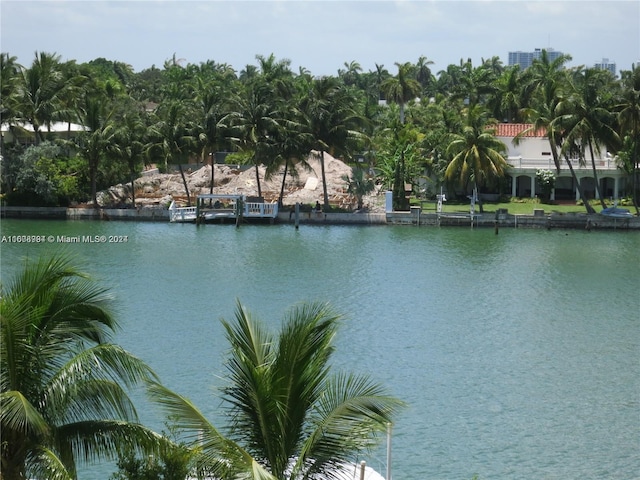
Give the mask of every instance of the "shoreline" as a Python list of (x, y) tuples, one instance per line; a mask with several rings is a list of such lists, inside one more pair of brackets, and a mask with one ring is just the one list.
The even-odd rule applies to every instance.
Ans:
[[(419, 208), (404, 212), (370, 213), (301, 213), (297, 224), (308, 225), (399, 225), (427, 227), (441, 227), (494, 228), (498, 232), (499, 228), (579, 229), (592, 230), (640, 230), (640, 217), (622, 218), (607, 217), (599, 214), (510, 214), (506, 213), (481, 215), (475, 215), (472, 219), (469, 214), (451, 214), (439, 215), (435, 213), (422, 213)], [(121, 221), (148, 221), (169, 223), (169, 211), (165, 208), (120, 209), (104, 208), (97, 210), (89, 208), (43, 207), (12, 207), (2, 206), (0, 210), (0, 218), (5, 219), (76, 220)], [(280, 212), (276, 220), (277, 223), (295, 225), (295, 220), (290, 212)]]

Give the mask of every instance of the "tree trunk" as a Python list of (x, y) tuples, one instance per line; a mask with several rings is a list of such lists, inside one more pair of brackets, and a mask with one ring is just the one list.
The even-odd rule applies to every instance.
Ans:
[(592, 169), (596, 186), (596, 191), (597, 191), (601, 206), (603, 209), (606, 208), (599, 181), (596, 168), (594, 155), (593, 148), (591, 140), (587, 143), (589, 144), (589, 149), (591, 157)]
[(281, 186), (280, 194), (278, 199), (278, 203), (279, 207), (283, 207), (283, 198), (285, 186), (285, 184), (288, 168), (288, 162), (289, 161), (285, 162), (285, 166), (282, 183)]
[(134, 175), (132, 172), (131, 179), (131, 191), (132, 205), (135, 210), (136, 205), (135, 192)]
[(90, 160), (90, 169), (91, 191), (92, 200), (94, 204), (94, 209), (100, 209), (97, 201), (97, 169), (98, 165), (96, 160)]
[(212, 155), (211, 170), (211, 178), (210, 185), (209, 194), (213, 194), (214, 184), (214, 169), (215, 165), (213, 160), (213, 156)]
[(553, 134), (552, 132), (549, 136), (548, 134), (548, 139), (551, 149), (554, 163), (556, 167), (556, 175), (558, 175), (559, 174), (561, 169), (561, 165), (557, 150), (556, 143), (554, 139), (553, 138)]
[(191, 206), (190, 194), (182, 166), (183, 165), (179, 164), (179, 169), (182, 179), (185, 190), (187, 197), (187, 206)]
[(324, 152), (322, 149), (320, 152), (321, 176), (322, 176), (323, 190), (324, 206), (322, 211), (327, 212), (330, 210), (329, 203), (327, 187), (324, 158)]
[(257, 193), (258, 197), (262, 197), (261, 190), (260, 178), (259, 173), (259, 166), (256, 160), (255, 165), (255, 172), (257, 187)]
[(636, 215), (640, 217), (640, 210), (638, 198), (638, 178), (640, 166), (638, 158), (638, 138), (639, 137), (635, 136), (633, 142), (631, 163), (632, 171), (632, 189), (633, 189), (631, 197), (636, 211)]
[(588, 199), (585, 199), (580, 183), (577, 178), (574, 170), (570, 160), (568, 157), (564, 157), (568, 166), (573, 180), (576, 185), (576, 189), (577, 189), (581, 199), (583, 200), (586, 210), (588, 214), (594, 214), (595, 210), (591, 206), (588, 201)]
[(133, 208), (137, 207), (136, 206), (135, 191), (135, 166), (133, 160), (131, 160), (129, 164), (130, 169), (131, 185), (131, 195)]

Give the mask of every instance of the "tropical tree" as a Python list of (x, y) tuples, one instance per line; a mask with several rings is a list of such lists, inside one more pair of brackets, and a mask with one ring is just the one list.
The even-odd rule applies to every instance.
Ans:
[(89, 94), (84, 97), (78, 113), (81, 123), (87, 129), (74, 139), (78, 155), (87, 161), (89, 168), (89, 175), (91, 186), (91, 197), (95, 209), (99, 208), (97, 197), (97, 186), (100, 163), (106, 156), (108, 148), (112, 143), (115, 127), (111, 120), (113, 111), (109, 102), (105, 96), (100, 93), (94, 94)]
[(373, 178), (367, 174), (365, 170), (361, 168), (353, 168), (350, 176), (345, 174), (341, 177), (347, 183), (347, 192), (356, 197), (357, 205), (357, 210), (363, 210), (363, 197), (369, 194), (375, 190), (375, 184)]
[[(487, 110), (477, 104), (466, 111), (466, 123), (460, 134), (451, 134), (451, 140), (447, 150), (451, 160), (445, 172), (445, 178), (449, 181), (454, 181), (466, 189), (470, 182), (474, 185), (474, 190), (490, 183), (504, 176), (508, 165), (503, 155), (506, 151), (506, 146), (495, 137), (495, 130), (491, 129)], [(483, 203), (479, 201), (480, 211), (483, 212)]]
[(421, 84), (412, 76), (413, 66), (410, 62), (402, 64), (395, 62), (398, 69), (398, 76), (387, 79), (381, 86), (387, 101), (398, 104), (400, 108), (400, 122), (404, 124), (405, 118), (405, 106), (408, 102), (417, 98), (421, 92)]
[(553, 60), (549, 58), (547, 51), (543, 48), (539, 59), (535, 59), (528, 71), (528, 82), (524, 88), (525, 92), (531, 92), (525, 95), (532, 97), (531, 106), (525, 110), (525, 116), (532, 122), (535, 130), (542, 129), (546, 131), (556, 169), (559, 173), (561, 167), (559, 149), (561, 142), (561, 131), (555, 128), (553, 122), (557, 115), (556, 108), (562, 93), (568, 83), (567, 74), (564, 65), (572, 59), (569, 55), (560, 55)]
[(330, 211), (326, 178), (324, 153), (326, 152), (333, 156), (349, 154), (352, 143), (363, 136), (355, 128), (362, 123), (362, 119), (357, 110), (357, 98), (353, 91), (346, 87), (333, 77), (324, 77), (319, 79), (314, 79), (312, 85), (300, 101), (300, 109), (303, 115), (306, 129), (313, 136), (312, 148), (316, 151), (320, 161), (323, 187), (324, 211)]
[(340, 464), (353, 459), (353, 455), (374, 446), (402, 402), (386, 394), (385, 390), (365, 376), (344, 373), (330, 374), (330, 360), (334, 350), (333, 341), (340, 318), (326, 304), (308, 303), (297, 306), (289, 312), (278, 336), (269, 333), (245, 308), (238, 304), (234, 323), (222, 321), (232, 350), (227, 364), (230, 384), (223, 391), (223, 399), (228, 408), (230, 422), (225, 435), (215, 428), (190, 401), (157, 384), (150, 387), (151, 394), (186, 433), (186, 438), (202, 451), (200, 467), (203, 474), (224, 478), (263, 479), (286, 479), (313, 478), (324, 473), (330, 475)]
[(20, 71), (20, 67), (17, 63), (17, 58), (6, 53), (0, 53), (0, 117), (3, 123), (11, 124), (15, 120), (16, 112), (16, 104), (18, 99), (17, 92), (17, 85), (18, 75)]
[(191, 126), (187, 120), (188, 111), (186, 103), (177, 101), (172, 101), (161, 105), (156, 116), (156, 120), (149, 128), (148, 132), (150, 140), (146, 153), (151, 156), (159, 156), (162, 160), (166, 172), (170, 163), (178, 163), (180, 173), (187, 198), (188, 205), (191, 204), (189, 191), (182, 165), (195, 150), (196, 143), (191, 131)]
[[(558, 120), (559, 116), (558, 105), (568, 88), (568, 71), (563, 67), (572, 58), (567, 55), (561, 55), (551, 61), (546, 51), (543, 48), (540, 58), (534, 60), (531, 66), (527, 71), (527, 81), (524, 86), (523, 93), (525, 97), (530, 98), (530, 106), (523, 110), (523, 115), (533, 125), (528, 129), (524, 130), (514, 140), (516, 144), (528, 133), (541, 130), (546, 133), (557, 174), (560, 172), (562, 159), (565, 161), (577, 190), (580, 198), (585, 198), (581, 184), (576, 175), (572, 162), (572, 148), (568, 142), (563, 148), (565, 130)], [(596, 212), (587, 200), (583, 203), (588, 214)]]
[(118, 325), (109, 308), (108, 291), (98, 285), (72, 265), (69, 258), (56, 256), (26, 263), (23, 270), (2, 290), (0, 298), (0, 336), (2, 344), (0, 351), (0, 424), (2, 431), (0, 475), (4, 480), (23, 480), (28, 478), (75, 479), (77, 462), (103, 458), (114, 458), (119, 447), (150, 448), (156, 446), (160, 437), (138, 423), (136, 411), (125, 390), (142, 381), (157, 380), (151, 369), (139, 359), (111, 342), (111, 335)]
[(245, 85), (240, 94), (231, 100), (231, 112), (221, 119), (221, 124), (235, 132), (232, 138), (240, 150), (251, 155), (251, 162), (255, 169), (255, 173), (258, 197), (262, 196), (260, 173), (260, 166), (268, 163), (270, 159), (268, 153), (272, 147), (274, 133), (280, 126), (278, 104), (271, 85), (258, 79)]
[(45, 139), (41, 129), (49, 127), (59, 114), (62, 106), (62, 99), (65, 94), (65, 83), (61, 68), (60, 56), (43, 52), (36, 52), (36, 56), (30, 68), (22, 67), (17, 81), (16, 106), (16, 116), (33, 127), (36, 144)]
[(147, 133), (147, 126), (141, 116), (136, 112), (129, 112), (124, 114), (118, 123), (113, 135), (112, 142), (109, 146), (110, 151), (114, 157), (121, 159), (128, 165), (130, 177), (132, 207), (136, 207), (135, 192), (135, 181), (144, 162), (147, 149), (146, 139)]
[(511, 123), (518, 123), (520, 119), (520, 111), (523, 106), (522, 95), (523, 88), (522, 81), (522, 76), (519, 65), (506, 67), (494, 83), (495, 89), (488, 101), (488, 106), (491, 110), (494, 118)]
[(592, 172), (601, 207), (606, 208), (598, 176), (595, 160), (596, 153), (602, 153), (607, 147), (616, 149), (619, 144), (619, 137), (615, 129), (615, 116), (611, 110), (612, 104), (612, 99), (606, 96), (606, 86), (612, 77), (608, 71), (593, 69), (575, 70), (570, 83), (571, 88), (559, 102), (556, 108), (559, 113), (558, 117), (554, 120), (563, 131), (564, 140), (563, 149), (570, 148), (579, 155), (579, 161), (582, 166), (586, 164), (585, 152), (588, 151), (591, 158)]
[(640, 65), (633, 65), (631, 70), (625, 73), (622, 80), (623, 88), (621, 99), (616, 108), (620, 127), (620, 133), (621, 137), (630, 139), (628, 141), (631, 145), (629, 159), (630, 173), (632, 176), (632, 196), (637, 215), (640, 215), (640, 200), (638, 200), (638, 170), (640, 167)]
[(420, 56), (416, 65), (416, 78), (417, 82), (422, 86), (422, 95), (430, 95), (433, 93), (432, 88), (435, 82), (433, 75), (428, 65), (433, 65), (433, 61), (429, 60), (424, 56)]

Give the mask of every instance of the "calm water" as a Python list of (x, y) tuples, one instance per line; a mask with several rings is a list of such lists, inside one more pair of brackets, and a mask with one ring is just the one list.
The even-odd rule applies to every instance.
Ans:
[[(22, 257), (63, 249), (76, 255), (97, 279), (112, 288), (123, 329), (116, 341), (147, 361), (171, 388), (191, 398), (210, 418), (219, 421), (215, 388), (223, 384), (226, 345), (219, 319), (232, 319), (237, 299), (276, 329), (286, 308), (302, 300), (328, 300), (345, 318), (337, 340), (336, 367), (368, 373), (409, 404), (393, 429), (393, 476), (396, 480), (469, 479), (476, 473), (480, 479), (640, 479), (640, 233), (630, 232), (541, 231), (504, 229), (496, 236), (492, 229), (389, 227), (325, 227), (257, 226), (235, 227), (113, 222), (2, 221), (2, 235), (127, 235), (127, 244), (1, 244), (3, 282), (21, 265)], [(143, 421), (162, 430), (162, 419), (140, 399)], [(111, 469), (106, 466), (90, 468), (84, 478), (108, 478)], [(385, 473), (383, 448), (367, 459), (370, 465)]]

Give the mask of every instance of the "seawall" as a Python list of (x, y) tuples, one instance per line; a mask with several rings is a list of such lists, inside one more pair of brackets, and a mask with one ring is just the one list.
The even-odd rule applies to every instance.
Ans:
[[(300, 212), (298, 219), (299, 225), (400, 225), (428, 227), (447, 227), (452, 226), (472, 228), (532, 228), (555, 229), (579, 229), (640, 230), (640, 217), (634, 217), (621, 219), (608, 217), (597, 214), (593, 215), (581, 214), (542, 214), (541, 210), (531, 215), (505, 213), (476, 215), (472, 218), (469, 214), (449, 214), (423, 213), (417, 208), (410, 211), (385, 213), (330, 213)], [(169, 222), (169, 212), (165, 208), (115, 209), (103, 209), (52, 207), (12, 207), (2, 206), (0, 210), (0, 218), (27, 219), (75, 220), (95, 220), (148, 221)], [(293, 212), (279, 212), (276, 222), (284, 224), (295, 224), (296, 220)]]

